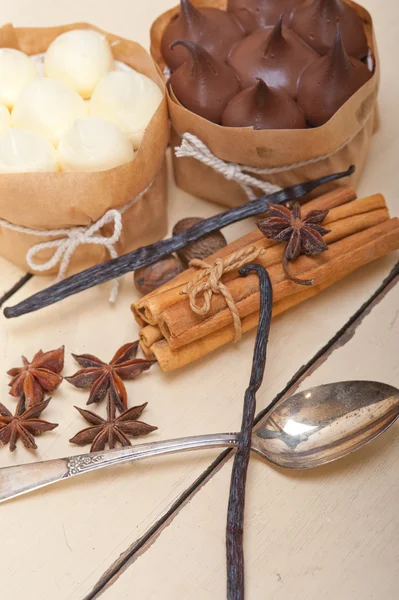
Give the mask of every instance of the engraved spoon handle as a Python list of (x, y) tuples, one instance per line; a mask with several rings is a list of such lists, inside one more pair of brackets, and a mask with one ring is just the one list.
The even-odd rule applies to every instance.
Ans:
[(65, 479), (86, 473), (95, 470), (122, 463), (160, 455), (169, 454), (198, 449), (207, 449), (217, 447), (232, 447), (237, 446), (239, 437), (237, 433), (225, 433), (188, 437), (157, 442), (152, 442), (120, 449), (84, 454), (58, 459), (33, 463), (17, 466), (0, 468), (0, 502), (4, 501)]

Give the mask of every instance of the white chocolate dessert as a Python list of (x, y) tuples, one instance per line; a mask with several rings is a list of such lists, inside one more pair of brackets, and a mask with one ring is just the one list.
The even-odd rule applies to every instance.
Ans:
[(61, 138), (58, 147), (58, 159), (61, 170), (67, 172), (87, 172), (104, 171), (117, 167), (133, 160), (134, 156), (132, 145), (126, 135), (114, 124), (104, 119), (89, 116), (81, 119), (77, 119)]
[(45, 138), (36, 133), (20, 130), (8, 129), (8, 131), (0, 137), (0, 173), (54, 172), (58, 170), (57, 155), (54, 146)]
[(44, 68), (46, 76), (58, 80), (77, 92), (85, 99), (90, 98), (95, 87), (105, 73), (114, 69), (114, 58), (109, 44), (104, 35), (89, 29), (84, 30), (74, 30), (63, 33), (52, 42), (45, 55)]
[(112, 122), (127, 134), (135, 150), (139, 147), (147, 127), (163, 98), (163, 94), (159, 88), (151, 79), (135, 70), (121, 72), (114, 71), (105, 74), (94, 90), (89, 106), (89, 112), (91, 116), (101, 117)]
[(11, 116), (6, 106), (0, 104), (0, 136), (4, 133), (10, 128), (11, 124)]
[(12, 108), (26, 85), (38, 76), (38, 74), (32, 61), (26, 54), (18, 50), (10, 48), (0, 48), (0, 104), (5, 105), (8, 109)]
[(77, 119), (87, 115), (87, 106), (79, 94), (62, 83), (53, 79), (40, 77), (34, 80), (25, 87), (12, 111), (12, 128), (22, 129), (38, 133), (50, 140), (53, 144), (57, 144), (61, 136), (73, 123)]
[[(26, 164), (26, 172), (43, 171), (47, 164), (49, 172), (61, 169), (66, 172), (88, 172), (109, 170), (131, 161), (140, 145), (151, 120), (165, 96), (156, 83), (130, 66), (114, 59), (111, 47), (105, 35), (90, 29), (80, 29), (64, 32), (52, 42), (45, 53), (36, 54), (30, 57), (22, 52), (12, 49), (0, 49), (0, 136), (10, 133), (3, 141), (3, 155), (6, 148), (26, 140), (27, 148), (25, 156), (16, 145), (16, 154), (11, 153), (9, 163), (3, 158), (2, 172), (23, 172)], [(36, 145), (38, 154), (36, 163), (31, 154)], [(59, 162), (54, 163), (54, 152)]]

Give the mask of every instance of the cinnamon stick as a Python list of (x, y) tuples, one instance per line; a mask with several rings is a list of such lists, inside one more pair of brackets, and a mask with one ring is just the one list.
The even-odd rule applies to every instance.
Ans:
[(140, 346), (146, 358), (153, 358), (154, 356), (151, 347), (157, 342), (163, 339), (163, 337), (159, 327), (150, 325), (146, 325), (139, 333), (139, 340)]
[[(348, 235), (374, 225), (389, 217), (387, 211), (385, 216), (381, 213), (371, 215), (370, 212), (386, 209), (385, 199), (380, 193), (360, 200), (356, 200), (346, 205), (331, 209), (326, 221), (327, 226), (331, 228), (332, 222), (342, 220), (341, 225), (335, 224), (334, 233), (326, 237), (326, 242), (330, 243)], [(154, 325), (158, 323), (163, 313), (173, 305), (182, 302), (181, 293), (185, 285), (196, 273), (196, 269), (189, 269), (171, 281), (167, 290), (157, 295), (150, 295), (142, 299), (141, 305), (137, 309), (138, 321), (141, 326), (143, 321)], [(268, 250), (264, 258), (266, 262), (258, 261), (267, 268), (281, 261), (283, 250), (282, 245), (264, 237), (260, 231), (256, 229), (207, 259), (207, 262), (212, 262), (220, 256), (225, 257), (239, 250), (252, 247)], [(238, 278), (238, 274), (236, 271), (224, 276), (223, 280), (225, 283)], [(353, 221), (343, 221), (353, 216)], [(361, 218), (362, 212), (366, 217)]]
[[(166, 339), (163, 339), (155, 343), (151, 348), (152, 357), (156, 358), (163, 372), (168, 372), (177, 370), (203, 357), (234, 340), (234, 332), (232, 326), (227, 326), (212, 333), (207, 336), (180, 348), (176, 350), (171, 349)], [(340, 279), (335, 281), (329, 281), (319, 285), (315, 285), (305, 289), (301, 292), (285, 299), (273, 305), (273, 318), (302, 302), (313, 297)], [(259, 318), (259, 310), (242, 319), (242, 326), (243, 334), (253, 329), (257, 326)]]
[[(131, 309), (138, 324), (142, 327), (147, 323), (152, 325), (156, 325), (159, 316), (163, 309), (181, 300), (180, 292), (184, 285), (188, 283), (195, 273), (195, 269), (188, 269), (169, 282), (132, 304)], [(306, 203), (302, 210), (306, 213), (312, 210), (330, 210), (342, 206), (356, 198), (356, 191), (350, 186), (342, 186), (317, 198)], [(266, 247), (270, 247), (276, 244), (271, 240), (266, 240), (256, 228), (255, 230), (228, 245), (228, 246), (215, 253), (208, 258), (209, 262), (212, 262), (218, 258), (223, 258), (232, 253), (255, 244), (263, 239)]]
[(141, 350), (147, 360), (154, 359), (155, 357), (154, 352), (153, 354), (152, 348), (146, 345), (145, 342), (141, 341), (140, 340), (139, 345)]
[[(316, 281), (315, 285), (305, 289), (285, 279), (281, 268), (279, 274), (277, 266), (268, 271), (273, 284), (275, 301), (273, 307), (273, 316), (280, 314), (299, 303), (311, 298), (359, 268), (389, 253), (399, 249), (399, 219), (395, 218), (352, 237), (352, 248), (348, 248), (347, 242), (348, 238), (333, 245), (340, 250), (327, 260), (320, 260), (323, 256), (316, 257), (318, 259), (312, 268), (308, 263), (306, 267), (298, 264), (296, 273), (304, 273)], [(207, 335), (175, 350), (170, 347), (166, 339), (156, 342), (151, 348), (163, 371), (173, 371), (189, 364), (205, 356), (211, 352), (233, 340), (234, 336), (233, 327), (229, 324), (213, 331)], [(249, 311), (242, 319), (242, 326), (244, 333), (257, 326), (259, 315), (259, 292), (250, 295), (251, 311), (247, 306), (244, 310)], [(300, 257), (296, 263), (307, 261), (314, 261), (315, 257)], [(324, 253), (325, 259), (328, 253)]]
[[(184, 298), (178, 303), (164, 309), (158, 319), (158, 326), (172, 348), (176, 349), (202, 337), (232, 322), (232, 315), (221, 295), (214, 295), (211, 301), (211, 308), (206, 317), (200, 317), (192, 311), (189, 300)], [(337, 256), (349, 253), (358, 245), (365, 243), (373, 233), (375, 227), (388, 221), (389, 215), (387, 209), (380, 209), (364, 214), (358, 215), (327, 224), (331, 231), (324, 238), (329, 245), (329, 250), (321, 255), (310, 257), (302, 256), (292, 266), (292, 270), (298, 277), (315, 279), (304, 274), (309, 270), (313, 271), (318, 265), (326, 265)], [(253, 275), (245, 280), (237, 277), (224, 281), (235, 302), (241, 318), (253, 312), (253, 299), (250, 297), (258, 292), (256, 279)], [(284, 248), (284, 244), (277, 244), (270, 248), (261, 256), (257, 259), (258, 263), (268, 269), (274, 285), (286, 279), (281, 264)], [(298, 285), (288, 279), (286, 289), (296, 293)], [(288, 295), (288, 291), (280, 297), (275, 289), (275, 296), (276, 300)]]
[[(154, 358), (154, 352), (159, 356), (166, 355), (171, 351), (166, 340), (163, 336), (159, 328), (153, 326), (147, 325), (139, 333), (141, 348), (149, 353), (149, 357)], [(322, 284), (304, 288), (302, 292), (288, 297), (278, 302), (273, 305), (273, 317), (275, 317), (292, 307), (318, 294), (331, 285), (337, 282), (340, 278), (334, 281), (330, 280)], [(249, 315), (242, 320), (243, 330), (244, 333), (256, 327), (260, 313), (256, 312)], [(232, 328), (228, 326), (216, 333), (219, 338), (221, 335), (226, 338), (225, 344), (233, 340), (233, 332)], [(146, 331), (148, 328), (156, 330), (158, 339), (152, 346), (147, 345), (146, 340)], [(206, 338), (210, 352), (213, 348), (212, 343), (208, 343), (212, 336), (208, 336), (198, 341), (199, 345)], [(178, 358), (179, 351), (170, 353)], [(188, 355), (190, 343), (185, 347)], [(193, 347), (198, 343), (194, 342)], [(215, 348), (220, 347), (216, 344)]]

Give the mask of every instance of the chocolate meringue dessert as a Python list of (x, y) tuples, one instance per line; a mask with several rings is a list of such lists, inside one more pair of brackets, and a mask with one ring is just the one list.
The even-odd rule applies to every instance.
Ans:
[(335, 42), (332, 49), (328, 55), (318, 59), (304, 71), (300, 79), (298, 93), (298, 103), (304, 111), (308, 123), (314, 126), (320, 126), (327, 122), (348, 99), (371, 78), (372, 74), (364, 63), (357, 59), (349, 56), (344, 47), (339, 25), (337, 26)]
[(180, 13), (174, 17), (165, 30), (161, 43), (161, 52), (166, 63), (171, 70), (177, 69), (188, 58), (183, 47), (176, 48), (172, 52), (171, 45), (177, 40), (185, 40), (197, 43), (218, 60), (225, 61), (230, 53), (232, 47), (236, 42), (244, 37), (245, 32), (231, 14), (215, 8), (206, 7), (198, 9), (191, 4), (190, 0), (180, 0)]
[(324, 55), (330, 51), (334, 43), (337, 22), (339, 23), (345, 48), (349, 55), (362, 59), (368, 55), (368, 44), (362, 19), (351, 6), (341, 0), (312, 0), (312, 2), (299, 7), (294, 11), (291, 21), (291, 27), (307, 44), (316, 50), (319, 54)]
[(272, 129), (297, 129), (306, 128), (306, 123), (302, 109), (298, 105), (291, 97), (288, 93), (281, 89), (269, 87), (264, 81), (259, 80), (257, 84), (240, 92), (230, 101), (225, 110), (222, 117), (222, 125), (229, 127), (252, 127), (257, 130)]
[(304, 0), (228, 0), (227, 11), (233, 15), (242, 26), (248, 35), (257, 29), (275, 25), (280, 16), (284, 11), (284, 24), (289, 24), (293, 9), (303, 4)]
[(284, 89), (295, 99), (297, 95), (298, 81), (303, 71), (318, 58), (317, 53), (312, 49), (294, 32), (282, 25), (282, 14), (274, 27), (258, 30), (236, 44), (228, 60), (228, 64), (235, 69), (243, 89), (255, 85), (258, 79), (265, 81), (269, 86)]
[(182, 40), (178, 40), (172, 45), (173, 49), (177, 48), (182, 49), (186, 55), (186, 60), (171, 76), (168, 84), (174, 94), (181, 104), (191, 111), (206, 119), (215, 123), (220, 123), (225, 108), (229, 102), (240, 90), (240, 85), (234, 70), (225, 63), (218, 60), (196, 43)]

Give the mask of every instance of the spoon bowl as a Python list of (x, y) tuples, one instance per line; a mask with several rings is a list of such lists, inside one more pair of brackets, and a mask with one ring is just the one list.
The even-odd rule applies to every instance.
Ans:
[(355, 451), (369, 443), (383, 433), (399, 417), (399, 390), (386, 384), (369, 381), (348, 381), (319, 386), (296, 394), (278, 403), (254, 428), (251, 447), (260, 455), (278, 466), (296, 469), (310, 469), (337, 460)]
[[(319, 386), (296, 394), (281, 401), (268, 411), (254, 428), (251, 449), (268, 461), (282, 467), (297, 469), (309, 469), (334, 461), (365, 446), (389, 428), (399, 416), (399, 390), (383, 383), (367, 381), (348, 381)], [(240, 437), (237, 432), (196, 436), (142, 444), (115, 450), (90, 453), (53, 460), (12, 467), (0, 468), (0, 502), (77, 475), (125, 462), (191, 450), (238, 446)]]

